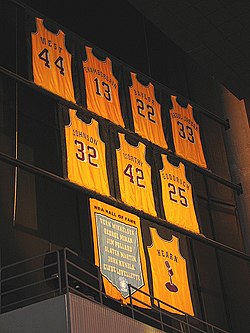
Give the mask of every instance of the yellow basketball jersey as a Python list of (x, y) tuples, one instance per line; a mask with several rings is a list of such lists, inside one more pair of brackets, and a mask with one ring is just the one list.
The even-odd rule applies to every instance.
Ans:
[(105, 150), (105, 144), (101, 139), (99, 135), (99, 127), (98, 123), (94, 118), (89, 125), (77, 117), (75, 110), (69, 109), (70, 120), (70, 124), (65, 127), (66, 148), (67, 154), (67, 167), (69, 180), (87, 188), (108, 196), (110, 195), (106, 165)]
[(192, 188), (191, 184), (187, 180), (185, 174), (185, 168), (184, 164), (180, 162), (179, 166), (175, 166), (167, 161), (167, 155), (161, 155), (162, 158), (163, 168), (160, 172), (161, 183), (162, 187), (162, 201), (166, 218), (170, 222), (184, 228), (196, 233), (200, 233), (198, 224), (194, 207), (192, 192)]
[(186, 108), (181, 106), (177, 101), (177, 96), (171, 96), (172, 103), (173, 107), (170, 111), (170, 116), (171, 120), (173, 137), (175, 148), (176, 154), (183, 158), (188, 160), (204, 168), (207, 168), (200, 137), (200, 133), (199, 126), (195, 121), (193, 115), (193, 110), (191, 105), (189, 103)]
[(122, 201), (129, 205), (152, 215), (156, 216), (156, 212), (154, 202), (151, 180), (151, 167), (147, 162), (145, 156), (146, 150), (146, 146), (141, 142), (139, 142), (138, 146), (133, 146), (127, 142), (125, 138), (125, 134), (119, 133), (120, 148), (116, 150), (117, 163), (119, 183), (121, 196)]
[(41, 18), (36, 18), (36, 32), (31, 34), (32, 48), (32, 62), (34, 82), (38, 85), (70, 101), (75, 102), (74, 92), (71, 67), (71, 55), (67, 50), (65, 44), (65, 35), (62, 30), (59, 30), (57, 34), (51, 32), (46, 29)]
[(154, 87), (152, 83), (150, 83), (146, 86), (142, 84), (138, 81), (136, 77), (136, 73), (131, 72), (132, 85), (129, 89), (132, 111), (134, 123), (134, 128), (135, 132), (157, 145), (166, 149), (168, 149), (163, 130), (161, 115), (161, 107), (155, 98), (154, 91)]
[[(147, 247), (149, 256), (152, 274), (153, 290), (154, 297), (172, 306), (193, 316), (194, 316), (194, 312), (192, 302), (189, 285), (187, 270), (186, 265), (186, 261), (182, 256), (179, 249), (179, 239), (173, 235), (170, 241), (161, 238), (155, 228), (150, 228), (152, 241), (152, 245)], [(160, 302), (160, 307), (163, 309), (173, 313), (182, 314), (182, 313)], [(154, 305), (158, 305), (157, 300)]]
[(101, 116), (115, 123), (124, 127), (124, 124), (122, 116), (120, 103), (118, 89), (118, 81), (112, 73), (112, 63), (108, 56), (104, 62), (96, 58), (92, 52), (92, 48), (86, 47), (87, 60), (82, 62), (84, 74), (86, 91), (87, 108), (92, 111)]
[(106, 294), (115, 299), (127, 304), (130, 303), (128, 283), (139, 290), (131, 289), (132, 296), (137, 299), (132, 301), (134, 305), (147, 309), (151, 308), (151, 301), (149, 295), (149, 289), (145, 255), (144, 251), (139, 217), (135, 215), (94, 199), (90, 198), (90, 207), (93, 235), (95, 263), (99, 268), (103, 278), (103, 282)]

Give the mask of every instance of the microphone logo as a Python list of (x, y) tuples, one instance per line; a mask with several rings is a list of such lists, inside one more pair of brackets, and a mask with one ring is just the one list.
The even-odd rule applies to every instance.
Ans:
[(165, 264), (168, 271), (169, 279), (170, 277), (170, 282), (166, 282), (165, 286), (166, 286), (167, 289), (171, 292), (176, 292), (178, 291), (178, 287), (172, 282), (172, 277), (174, 274), (174, 273), (168, 261), (165, 261)]

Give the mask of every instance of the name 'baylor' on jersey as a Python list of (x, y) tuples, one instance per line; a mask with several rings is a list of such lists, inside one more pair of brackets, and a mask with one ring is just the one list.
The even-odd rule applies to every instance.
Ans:
[(166, 149), (168, 148), (164, 134), (162, 121), (161, 116), (161, 105), (157, 100), (155, 94), (155, 89), (154, 85), (150, 82), (146, 85), (142, 84), (138, 79), (136, 73), (130, 72), (132, 83), (129, 87), (130, 101), (133, 117), (134, 131), (143, 137), (157, 145)]
[(35, 19), (36, 25), (36, 32), (31, 32), (32, 56), (32, 63), (33, 79), (36, 84), (70, 101), (75, 102), (71, 65), (72, 58), (71, 54), (67, 51), (65, 43), (65, 33), (60, 29), (56, 34), (46, 29), (44, 25), (44, 20), (36, 17)]

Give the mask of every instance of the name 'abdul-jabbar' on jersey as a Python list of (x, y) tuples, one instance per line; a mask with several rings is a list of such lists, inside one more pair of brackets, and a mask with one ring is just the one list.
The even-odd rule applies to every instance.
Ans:
[(176, 96), (171, 96), (172, 103), (172, 107), (170, 110), (170, 114), (172, 129), (173, 138), (175, 149), (176, 154), (185, 159), (190, 161), (195, 164), (204, 168), (207, 168), (206, 160), (205, 159), (202, 145), (200, 135), (200, 131), (199, 126), (196, 122), (193, 115), (193, 107), (189, 104), (185, 107), (181, 106), (178, 102)]

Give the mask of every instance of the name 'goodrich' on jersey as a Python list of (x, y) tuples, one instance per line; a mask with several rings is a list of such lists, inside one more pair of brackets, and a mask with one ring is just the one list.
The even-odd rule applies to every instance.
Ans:
[(167, 179), (178, 183), (189, 190), (190, 186), (186, 181), (180, 178), (179, 177), (169, 173), (164, 173), (166, 172), (161, 171), (161, 175), (163, 179)]

